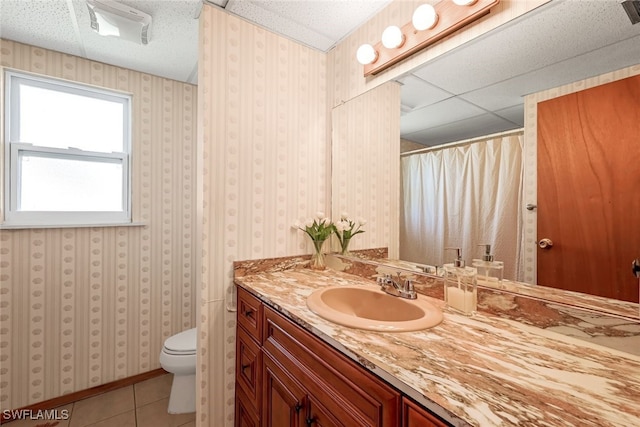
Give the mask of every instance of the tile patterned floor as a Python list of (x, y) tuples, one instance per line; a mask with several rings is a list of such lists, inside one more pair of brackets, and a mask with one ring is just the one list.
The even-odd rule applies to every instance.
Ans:
[(167, 408), (172, 380), (172, 374), (166, 374), (136, 384), (82, 400), (57, 408), (58, 411), (67, 410), (70, 415), (69, 419), (58, 421), (28, 420), (18, 420), (7, 423), (7, 427), (132, 427), (195, 427), (195, 413), (188, 414), (172, 415), (167, 413)]

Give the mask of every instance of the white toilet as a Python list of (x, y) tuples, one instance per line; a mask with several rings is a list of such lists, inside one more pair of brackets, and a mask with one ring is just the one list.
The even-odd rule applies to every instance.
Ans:
[(195, 412), (196, 376), (196, 346), (197, 342), (196, 327), (179, 333), (168, 338), (165, 342), (159, 358), (160, 364), (164, 370), (173, 374), (173, 379), (168, 408), (168, 413), (173, 414), (189, 413)]

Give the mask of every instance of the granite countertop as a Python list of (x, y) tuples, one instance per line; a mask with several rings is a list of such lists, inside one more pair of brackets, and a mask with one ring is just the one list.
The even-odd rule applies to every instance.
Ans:
[(284, 271), (249, 274), (235, 278), (235, 283), (251, 292), (263, 301), (394, 386), (453, 425), (500, 426), (623, 426), (640, 425), (640, 357), (579, 340), (507, 319), (479, 313), (469, 318), (450, 311), (441, 300), (425, 297), (444, 310), (444, 321), (434, 328), (418, 332), (382, 333), (353, 329), (329, 322), (312, 313), (306, 306), (306, 297), (316, 289), (331, 285), (376, 285), (373, 281), (349, 274), (330, 270), (320, 272), (307, 269), (293, 269)]

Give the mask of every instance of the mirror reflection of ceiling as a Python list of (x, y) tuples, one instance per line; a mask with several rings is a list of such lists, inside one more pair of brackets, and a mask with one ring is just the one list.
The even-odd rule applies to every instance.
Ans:
[[(435, 145), (523, 127), (523, 99), (524, 95), (640, 63), (640, 24), (631, 24), (619, 0), (553, 0), (547, 4), (424, 65), (414, 72), (399, 79), (403, 83), (402, 98), (401, 138), (425, 145)], [(197, 56), (198, 18), (203, 0), (120, 0), (120, 2), (152, 15), (151, 42), (145, 46), (98, 35), (90, 29), (86, 0), (0, 0), (0, 37), (193, 84), (197, 83)], [(392, 1), (390, 0), (291, 0), (204, 0), (256, 24), (325, 53)]]
[(401, 138), (427, 146), (432, 146), (524, 127), (524, 95), (563, 85), (640, 63), (640, 24), (632, 25), (619, 0), (555, 0), (501, 27), (427, 63), (410, 74), (397, 79), (403, 84), (401, 92)]

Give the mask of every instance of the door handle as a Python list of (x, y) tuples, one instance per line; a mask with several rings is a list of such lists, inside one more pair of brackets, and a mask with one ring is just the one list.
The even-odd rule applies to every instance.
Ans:
[(538, 243), (539, 248), (542, 249), (551, 249), (553, 246), (553, 242), (548, 238), (542, 238)]

